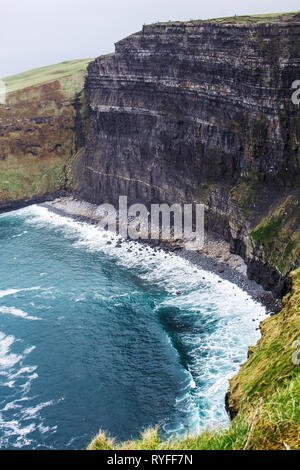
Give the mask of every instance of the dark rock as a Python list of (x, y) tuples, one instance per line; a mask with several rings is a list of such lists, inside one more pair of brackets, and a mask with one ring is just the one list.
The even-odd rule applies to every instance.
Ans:
[(230, 392), (228, 391), (225, 395), (225, 409), (230, 419), (233, 420), (237, 414), (237, 411), (233, 409), (230, 405)]

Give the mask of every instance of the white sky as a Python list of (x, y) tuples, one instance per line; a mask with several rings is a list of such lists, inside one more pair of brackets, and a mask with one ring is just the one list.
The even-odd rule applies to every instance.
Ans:
[(98, 56), (102, 54), (114, 51), (114, 43), (123, 38), (141, 29), (142, 25), (158, 21), (200, 19), (246, 14), (279, 12), (284, 11), (295, 11), (299, 9), (299, 0), (227, 0), (204, 1), (196, 0), (0, 0), (0, 78), (36, 67), (53, 64), (66, 60)]

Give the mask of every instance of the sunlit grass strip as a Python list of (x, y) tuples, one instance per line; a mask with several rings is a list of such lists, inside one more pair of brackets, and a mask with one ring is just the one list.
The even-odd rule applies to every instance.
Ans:
[(7, 89), (7, 93), (12, 93), (32, 86), (36, 86), (72, 75), (76, 74), (78, 72), (86, 70), (88, 63), (93, 59), (81, 59), (77, 60), (67, 61), (57, 64), (39, 68), (30, 70), (23, 73), (8, 77), (4, 79)]

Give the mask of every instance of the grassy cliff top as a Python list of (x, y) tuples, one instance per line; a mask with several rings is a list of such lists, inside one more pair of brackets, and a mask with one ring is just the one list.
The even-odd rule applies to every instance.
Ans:
[(227, 17), (222, 17), (214, 19), (207, 20), (205, 21), (212, 22), (224, 23), (241, 24), (264, 23), (267, 22), (284, 22), (291, 21), (295, 18), (298, 21), (300, 21), (300, 10), (295, 12), (276, 13), (264, 14), (247, 15)]
[[(255, 24), (273, 22), (291, 22), (295, 21), (300, 22), (300, 10), (293, 12), (285, 12), (265, 14), (243, 15), (240, 16), (224, 17), (208, 19), (205, 20), (201, 19), (186, 21), (183, 22), (181, 21), (176, 22), (170, 21), (170, 23), (189, 23), (193, 24), (198, 23), (210, 23), (233, 24)], [(167, 22), (163, 22), (159, 24), (168, 24)]]
[(15, 75), (3, 79), (6, 84), (7, 89), (7, 93), (12, 93), (33, 86), (37, 86), (63, 78), (74, 75), (80, 72), (85, 72), (88, 64), (93, 59), (81, 59), (68, 61), (57, 64), (34, 69)]

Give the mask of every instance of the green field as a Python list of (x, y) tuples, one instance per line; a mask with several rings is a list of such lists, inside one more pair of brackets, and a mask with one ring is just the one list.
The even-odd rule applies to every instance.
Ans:
[(7, 93), (15, 92), (32, 86), (36, 86), (59, 79), (74, 75), (78, 72), (85, 71), (88, 64), (92, 59), (80, 59), (76, 60), (66, 61), (61, 63), (31, 70), (19, 74), (4, 78), (7, 88)]

